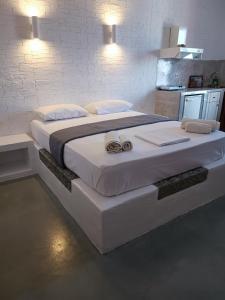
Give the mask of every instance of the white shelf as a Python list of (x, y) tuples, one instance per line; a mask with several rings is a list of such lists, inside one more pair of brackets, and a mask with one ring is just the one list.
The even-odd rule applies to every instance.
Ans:
[(21, 164), (14, 165), (9, 166), (5, 171), (5, 174), (4, 172), (0, 172), (0, 182), (4, 182), (10, 180), (19, 178), (29, 176), (33, 174), (34, 174), (33, 169), (27, 166), (28, 167), (24, 166), (21, 162)]
[(19, 135), (14, 135), (4, 136), (0, 137), (0, 152), (16, 149), (26, 148), (27, 147), (32, 144), (33, 144), (33, 141), (31, 137), (30, 137), (26, 134), (17, 134)]
[(33, 140), (26, 134), (19, 134), (21, 135), (16, 135), (0, 137), (0, 182), (2, 182), (27, 176), (34, 174), (32, 165), (33, 147)]

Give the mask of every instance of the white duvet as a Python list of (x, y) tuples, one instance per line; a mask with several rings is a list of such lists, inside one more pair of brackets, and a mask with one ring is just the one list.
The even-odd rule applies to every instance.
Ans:
[[(180, 123), (175, 121), (171, 121), (156, 124), (146, 125), (128, 129), (120, 130), (120, 134), (124, 134), (131, 139), (134, 147), (132, 151), (115, 154), (110, 154), (105, 151), (104, 140), (106, 134), (100, 134), (71, 141), (65, 145), (64, 156), (65, 165), (74, 172), (88, 185), (104, 196), (111, 196), (120, 194), (135, 189), (152, 184), (163, 179), (197, 167), (206, 165), (212, 162), (223, 158), (225, 154), (225, 133), (218, 131), (208, 135), (203, 135), (187, 133), (180, 128)], [(58, 130), (69, 127), (93, 122), (132, 116), (140, 114), (140, 113), (133, 111), (106, 115), (91, 116), (77, 119), (59, 121), (45, 122), (34, 120), (31, 125), (32, 131), (32, 135), (39, 145), (49, 151), (49, 138), (52, 133)], [(191, 139), (184, 143), (162, 147), (157, 146), (136, 138), (135, 136), (144, 132), (154, 131), (164, 129), (171, 131), (171, 133), (181, 135)]]

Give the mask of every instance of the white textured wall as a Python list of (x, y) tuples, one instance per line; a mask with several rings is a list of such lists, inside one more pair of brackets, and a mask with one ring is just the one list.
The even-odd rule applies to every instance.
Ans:
[[(29, 122), (32, 117), (31, 111), (38, 106), (52, 103), (73, 102), (83, 105), (91, 101), (112, 98), (124, 98), (134, 103), (139, 109), (151, 112), (153, 108), (157, 66), (157, 51), (162, 45), (167, 46), (167, 32), (165, 28), (172, 24), (180, 24), (189, 26), (189, 34), (188, 44), (195, 47), (204, 47), (206, 51), (206, 57), (210, 59), (225, 59), (225, 42), (223, 32), (225, 25), (224, 15), (225, 7), (225, 0), (219, 0), (87, 0), (0, 0), (0, 135), (19, 132), (27, 131), (29, 127)], [(33, 41), (29, 39), (30, 29), (27, 15), (30, 4), (38, 8), (40, 19), (41, 42), (37, 50), (34, 46)], [(106, 22), (111, 14), (118, 22), (117, 35), (118, 48), (113, 50), (103, 44), (103, 33), (102, 24)]]

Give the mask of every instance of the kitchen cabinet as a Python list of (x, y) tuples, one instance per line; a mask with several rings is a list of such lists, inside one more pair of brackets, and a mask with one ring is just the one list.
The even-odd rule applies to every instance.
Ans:
[(208, 119), (219, 120), (220, 118), (221, 111), (224, 93), (223, 89), (187, 89), (183, 91), (156, 91), (155, 113), (161, 115), (169, 117), (170, 119), (181, 120), (184, 118), (203, 119)]

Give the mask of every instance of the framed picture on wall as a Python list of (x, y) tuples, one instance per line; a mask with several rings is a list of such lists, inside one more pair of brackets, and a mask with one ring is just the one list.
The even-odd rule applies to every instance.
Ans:
[(188, 87), (191, 88), (202, 88), (203, 86), (203, 77), (202, 75), (196, 76), (197, 75), (193, 75), (189, 77), (189, 83)]

